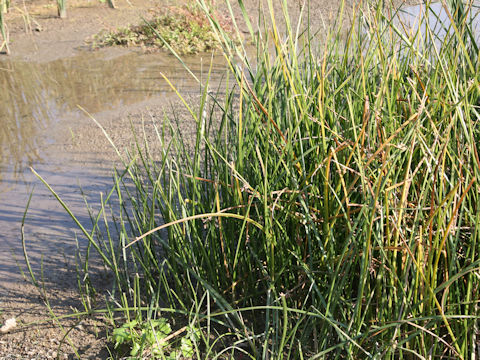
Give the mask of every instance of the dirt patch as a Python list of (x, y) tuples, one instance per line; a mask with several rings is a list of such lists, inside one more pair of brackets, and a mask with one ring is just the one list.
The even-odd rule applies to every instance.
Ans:
[(160, 1), (148, 1), (134, 0), (129, 3), (122, 1), (118, 1), (118, 8), (114, 10), (96, 1), (73, 1), (68, 3), (68, 15), (66, 19), (58, 18), (54, 2), (41, 1), (27, 2), (25, 6), (18, 3), (7, 15), (6, 20), (10, 34), (10, 49), (13, 56), (20, 57), (27, 61), (47, 62), (57, 59), (75, 55), (79, 50), (88, 49), (85, 40), (104, 29), (111, 30), (139, 21), (141, 16), (148, 16), (149, 9), (159, 7)]
[[(76, 311), (82, 311), (82, 305), (78, 298), (78, 292), (71, 286), (73, 273), (68, 270), (62, 275), (57, 277), (54, 282), (49, 281), (45, 284), (47, 297), (57, 320), (47, 311), (44, 300), (37, 288), (27, 282), (15, 284), (9, 288), (8, 298), (2, 298), (0, 302), (0, 319), (5, 320), (13, 317), (17, 318), (17, 326), (8, 333), (0, 335), (0, 359), (66, 359), (77, 358), (76, 353), (83, 359), (108, 359), (108, 352), (105, 341), (106, 329), (100, 317), (78, 317), (70, 316)], [(62, 315), (68, 317), (62, 319)]]
[[(184, 3), (179, 0), (144, 0), (116, 1), (118, 9), (112, 10), (96, 1), (79, 0), (69, 1), (68, 17), (62, 20), (57, 17), (54, 2), (40, 1), (13, 2), (14, 7), (7, 17), (10, 36), (12, 57), (32, 62), (48, 63), (58, 59), (72, 57), (91, 48), (84, 40), (105, 29), (110, 30), (139, 22), (140, 17), (147, 17), (159, 7)], [(11, 281), (0, 284), (0, 323), (14, 316), (20, 325), (10, 333), (0, 335), (0, 359), (32, 359), (77, 358), (74, 349), (67, 341), (71, 341), (81, 359), (106, 359), (109, 355), (105, 339), (106, 329), (98, 318), (86, 318), (79, 321), (74, 318), (53, 321), (37, 288), (26, 281)], [(176, 109), (181, 112), (183, 107), (171, 97), (166, 96), (129, 104), (120, 104), (113, 109), (96, 112), (95, 117), (105, 128), (120, 149), (131, 146), (133, 140), (131, 134), (131, 123), (141, 133), (146, 123), (146, 134), (153, 135), (150, 119), (162, 119), (165, 113)], [(109, 143), (94, 123), (73, 124), (73, 129), (66, 127), (55, 129), (55, 143), (50, 145), (49, 151), (60, 154), (68, 154), (80, 164), (87, 161), (84, 154), (89, 154), (105, 168), (111, 168), (116, 155)], [(82, 304), (78, 297), (75, 264), (72, 257), (57, 255), (46, 260), (44, 265), (45, 283), (48, 298), (56, 317), (82, 310)], [(315, 27), (320, 28), (334, 21), (338, 2), (329, 0), (311, 0), (311, 18)], [(293, 19), (298, 18), (303, 1), (292, 0), (287, 3)], [(265, 4), (256, 0), (245, 1), (247, 11), (253, 15)], [(244, 33), (248, 32), (239, 9), (235, 8), (235, 18)], [(187, 137), (194, 132), (195, 126), (190, 122), (181, 123)], [(96, 280), (100, 288), (110, 281), (100, 270)], [(125, 51), (140, 51), (137, 49), (125, 50), (105, 50), (107, 55), (116, 56)], [(347, 14), (354, 7), (353, 2), (347, 2)], [(276, 11), (282, 13), (278, 3)], [(98, 294), (99, 302), (104, 294)], [(226, 12), (219, 3), (220, 10)], [(66, 231), (64, 236), (71, 237)]]

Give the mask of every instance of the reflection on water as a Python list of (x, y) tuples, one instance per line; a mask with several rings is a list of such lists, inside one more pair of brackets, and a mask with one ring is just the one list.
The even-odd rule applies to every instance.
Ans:
[(0, 62), (0, 87), (2, 91), (0, 99), (0, 180), (6, 165), (13, 165), (15, 173), (18, 171), (19, 163), (24, 161), (30, 163), (38, 157), (36, 150), (41, 139), (35, 136), (38, 130), (43, 125), (41, 119), (49, 119), (48, 108), (37, 104), (42, 104), (45, 100), (40, 92), (33, 90), (38, 82), (37, 73), (33, 72), (27, 67), (22, 67), (18, 68), (11, 62)]
[[(161, 96), (172, 91), (159, 72), (164, 73), (175, 85), (184, 90), (198, 89), (198, 85), (187, 73), (175, 58), (165, 54), (139, 55), (131, 52), (108, 58), (102, 53), (85, 52), (77, 56), (42, 64), (25, 62), (14, 60), (0, 60), (0, 184), (7, 172), (18, 177), (24, 168), (40, 159), (39, 151), (45, 142), (51, 141), (51, 135), (61, 123), (62, 118), (83, 115), (76, 105), (80, 105), (92, 114), (105, 110), (142, 101), (155, 96)], [(197, 58), (187, 64), (199, 75), (202, 70), (202, 62)], [(217, 72), (221, 70), (220, 59), (215, 59)]]
[[(164, 73), (181, 92), (198, 92), (199, 86), (176, 59), (164, 54), (141, 55), (117, 49), (106, 52), (86, 52), (74, 57), (62, 59), (48, 63), (29, 63), (11, 59), (0, 59), (0, 298), (5, 283), (15, 280), (17, 269), (12, 253), (21, 259), (20, 225), (30, 191), (35, 188), (28, 213), (25, 234), (32, 264), (38, 270), (42, 254), (49, 254), (48, 259), (56, 270), (66, 266), (57, 260), (61, 253), (75, 254), (76, 245), (75, 236), (76, 226), (45, 186), (41, 185), (29, 170), (27, 165), (32, 165), (52, 186), (65, 201), (81, 222), (88, 227), (89, 215), (85, 208), (83, 194), (92, 206), (98, 208), (99, 193), (107, 190), (111, 185), (111, 167), (106, 165), (107, 158), (98, 149), (88, 148), (79, 153), (64, 147), (64, 133), (76, 124), (86, 120), (86, 116), (76, 105), (81, 106), (92, 114), (112, 110), (114, 115), (130, 108), (124, 106), (150, 99), (155, 104), (165, 104), (164, 98), (173, 95), (171, 89), (160, 73)], [(203, 66), (200, 57), (193, 58), (186, 63), (198, 77), (207, 72), (211, 57), (207, 56)], [(215, 87), (220, 82), (225, 70), (223, 58), (215, 58), (211, 84)], [(82, 187), (84, 193), (79, 192), (79, 183)]]

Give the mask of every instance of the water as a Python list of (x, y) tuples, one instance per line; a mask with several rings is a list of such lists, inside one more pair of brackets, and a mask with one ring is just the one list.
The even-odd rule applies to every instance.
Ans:
[[(4, 285), (19, 278), (16, 260), (22, 262), (20, 223), (26, 206), (29, 194), (33, 191), (31, 206), (28, 212), (25, 230), (28, 249), (37, 270), (43, 253), (51, 271), (61, 271), (74, 253), (76, 245), (75, 241), (76, 227), (62, 208), (49, 192), (30, 171), (31, 166), (48, 181), (79, 217), (82, 222), (88, 225), (89, 221), (80, 187), (93, 204), (98, 203), (99, 193), (104, 192), (112, 182), (111, 173), (113, 160), (106, 159), (103, 151), (92, 146), (79, 152), (68, 145), (75, 140), (78, 125), (91, 121), (77, 105), (94, 115), (111, 112), (120, 117), (119, 110), (147, 101), (164, 104), (174, 97), (172, 90), (160, 73), (164, 74), (184, 93), (199, 91), (199, 85), (174, 57), (164, 54), (141, 55), (123, 50), (114, 49), (100, 52), (85, 52), (76, 56), (45, 63), (24, 62), (13, 59), (0, 59), (0, 293)], [(207, 71), (211, 58), (207, 56), (204, 64), (198, 57), (186, 62), (198, 76)], [(221, 58), (214, 58), (213, 82), (220, 81), (225, 69)], [(98, 130), (98, 134), (80, 134), (84, 136), (102, 136)]]
[[(432, 3), (428, 7), (423, 4), (421, 5), (404, 7), (400, 9), (395, 19), (395, 23), (407, 36), (411, 36), (417, 33), (420, 27), (420, 36), (416, 38), (417, 44), (427, 44), (433, 42), (438, 46), (441, 44), (447, 33), (454, 34), (451, 22), (450, 17), (455, 18), (455, 14), (450, 14), (440, 2)], [(478, 15), (480, 11), (480, 2), (475, 0), (469, 11), (468, 21), (470, 22), (477, 43), (480, 39), (480, 18)], [(469, 7), (465, 5), (465, 11)]]

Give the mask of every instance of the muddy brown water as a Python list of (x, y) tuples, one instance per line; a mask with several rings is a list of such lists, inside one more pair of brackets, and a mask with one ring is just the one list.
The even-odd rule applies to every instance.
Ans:
[[(37, 272), (42, 259), (51, 273), (64, 271), (65, 266), (71, 266), (76, 247), (76, 236), (79, 232), (73, 222), (47, 189), (30, 171), (31, 166), (46, 179), (87, 227), (90, 223), (83, 197), (84, 193), (92, 207), (99, 204), (100, 192), (106, 193), (112, 183), (112, 165), (114, 161), (102, 148), (70, 146), (80, 137), (103, 137), (100, 130), (88, 134), (82, 133), (82, 124), (93, 122), (78, 106), (82, 107), (99, 120), (106, 114), (121, 117), (123, 111), (146, 101), (152, 104), (167, 104), (176, 97), (160, 73), (164, 73), (177, 88), (184, 93), (199, 93), (200, 86), (174, 57), (166, 54), (140, 54), (119, 49), (96, 52), (83, 52), (76, 56), (45, 63), (25, 62), (14, 59), (0, 59), (0, 290), (10, 282), (20, 279), (19, 264), (24, 270), (21, 240), (21, 221), (30, 193), (33, 193), (25, 224), (25, 237), (28, 251)], [(186, 59), (187, 64), (198, 77), (205, 77), (212, 58), (207, 56)], [(213, 84), (219, 82), (225, 71), (223, 57), (213, 57)]]

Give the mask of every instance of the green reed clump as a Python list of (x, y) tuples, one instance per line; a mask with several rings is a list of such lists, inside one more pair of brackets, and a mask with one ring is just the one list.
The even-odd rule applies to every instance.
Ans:
[[(104, 32), (95, 36), (93, 40), (93, 47), (98, 47), (119, 45), (124, 46), (140, 46), (150, 49), (166, 48), (171, 49), (180, 54), (194, 54), (200, 52), (210, 51), (218, 47), (219, 43), (215, 36), (215, 32), (211, 28), (206, 16), (197, 6), (187, 6), (180, 8), (171, 8), (164, 14), (157, 16), (153, 19), (140, 25), (126, 27), (110, 32)], [(223, 29), (228, 29), (228, 23), (224, 21), (222, 24)]]
[[(138, 151), (125, 162), (126, 169), (115, 174), (115, 184), (94, 221), (97, 236), (81, 227), (114, 276), (113, 304), (109, 311), (140, 322), (175, 313), (172, 323), (182, 318), (201, 332), (194, 346), (196, 358), (235, 357), (240, 353), (249, 358), (367, 358), (400, 359), (446, 357), (467, 359), (477, 351), (480, 279), (480, 161), (478, 147), (480, 141), (478, 55), (462, 34), (451, 30), (441, 43), (427, 41), (432, 34), (411, 33), (379, 11), (356, 12), (350, 31), (341, 33), (342, 23), (327, 33), (325, 44), (317, 44), (308, 26), (293, 29), (283, 1), (284, 30), (278, 29), (271, 2), (265, 32), (251, 33), (257, 53), (250, 59), (241, 43), (232, 42), (213, 17), (210, 23), (221, 40), (231, 70), (224, 95), (210, 94), (207, 80), (198, 108), (187, 107), (198, 129), (190, 147), (173, 124), (180, 118), (154, 123), (163, 152), (151, 155), (148, 145), (138, 141)], [(116, 216), (106, 217), (111, 206)]]

